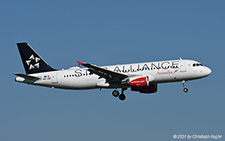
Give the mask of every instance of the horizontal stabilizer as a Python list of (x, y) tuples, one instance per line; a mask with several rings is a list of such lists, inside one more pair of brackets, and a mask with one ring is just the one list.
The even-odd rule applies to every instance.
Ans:
[(31, 76), (24, 74), (15, 73), (14, 75), (27, 79), (34, 80), (36, 80), (41, 79), (39, 77)]

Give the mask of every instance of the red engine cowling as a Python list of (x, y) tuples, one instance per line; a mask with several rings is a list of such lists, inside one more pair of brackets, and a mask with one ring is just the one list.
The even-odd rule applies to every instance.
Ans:
[(135, 78), (129, 82), (129, 85), (132, 87), (144, 87), (148, 86), (149, 80), (148, 82), (148, 77), (138, 77), (140, 78)]
[(150, 84), (149, 86), (139, 87), (131, 87), (131, 90), (134, 91), (139, 91), (141, 93), (153, 93), (157, 92), (157, 84)]

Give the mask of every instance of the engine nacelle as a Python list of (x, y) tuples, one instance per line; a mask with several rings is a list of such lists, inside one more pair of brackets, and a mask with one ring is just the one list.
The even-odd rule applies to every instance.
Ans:
[(129, 85), (132, 87), (144, 87), (149, 85), (149, 77), (138, 77), (136, 78), (130, 78)]
[(141, 93), (153, 93), (157, 92), (157, 84), (150, 84), (149, 86), (139, 87), (131, 87), (131, 90), (134, 91), (139, 91)]
[(154, 77), (149, 75), (144, 75), (146, 76), (135, 76), (129, 77), (123, 80), (122, 83), (124, 85), (126, 85), (132, 87), (148, 87), (151, 81), (152, 82), (154, 81)]

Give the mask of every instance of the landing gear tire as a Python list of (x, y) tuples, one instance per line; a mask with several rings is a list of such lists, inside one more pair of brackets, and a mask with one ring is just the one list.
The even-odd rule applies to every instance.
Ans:
[(122, 101), (123, 101), (127, 98), (126, 97), (123, 93), (119, 95), (119, 99)]
[(118, 97), (119, 95), (119, 91), (118, 90), (114, 90), (112, 93), (112, 94), (114, 97)]
[(189, 89), (185, 88), (182, 90), (186, 93), (189, 91), (187, 90)]

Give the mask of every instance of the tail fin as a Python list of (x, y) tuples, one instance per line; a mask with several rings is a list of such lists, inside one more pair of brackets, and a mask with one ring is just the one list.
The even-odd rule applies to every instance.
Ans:
[(17, 44), (24, 67), (27, 74), (37, 73), (41, 72), (54, 71), (56, 70), (54, 69), (47, 64), (27, 43), (17, 43)]

